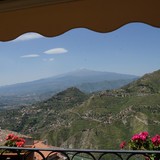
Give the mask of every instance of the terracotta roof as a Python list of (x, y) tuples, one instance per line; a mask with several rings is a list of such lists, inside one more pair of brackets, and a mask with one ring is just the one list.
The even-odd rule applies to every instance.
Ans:
[[(53, 148), (57, 149), (57, 147), (51, 146), (46, 144), (42, 141), (34, 141), (34, 146), (32, 147), (37, 148), (44, 148), (42, 149), (49, 148)], [(40, 154), (36, 152), (34, 154), (35, 159), (38, 160), (42, 160), (42, 158)], [(54, 152), (49, 156), (53, 158), (59, 157), (59, 153), (55, 152)], [(49, 151), (41, 151), (42, 154), (46, 157), (52, 152)]]

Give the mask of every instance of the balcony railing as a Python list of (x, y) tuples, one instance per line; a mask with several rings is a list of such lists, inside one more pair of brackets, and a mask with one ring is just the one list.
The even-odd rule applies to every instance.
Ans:
[(64, 160), (147, 160), (145, 159), (150, 160), (148, 159), (154, 160), (152, 159), (156, 160), (160, 159), (160, 158), (150, 158), (151, 155), (160, 155), (160, 151), (151, 151), (123, 150), (93, 150), (73, 149), (57, 149), (49, 148), (45, 149), (39, 148), (28, 148), (8, 147), (0, 147), (0, 160), (55, 160), (59, 159)]

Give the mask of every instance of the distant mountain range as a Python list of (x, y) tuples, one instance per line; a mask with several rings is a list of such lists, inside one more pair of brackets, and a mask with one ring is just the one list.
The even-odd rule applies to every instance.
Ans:
[(79, 70), (60, 75), (48, 78), (38, 80), (30, 82), (22, 83), (11, 85), (0, 87), (0, 105), (1, 107), (6, 106), (12, 106), (33, 103), (35, 102), (44, 100), (52, 96), (57, 93), (66, 89), (70, 87), (76, 87), (83, 91), (87, 93), (109, 89), (115, 89), (127, 84), (138, 78), (138, 76), (132, 75), (122, 74), (109, 72), (91, 71), (93, 70), (81, 69), (83, 70)]
[(141, 131), (148, 131), (152, 135), (159, 134), (160, 132), (160, 70), (159, 70), (152, 73), (148, 74), (129, 84), (118, 89), (102, 91), (90, 94), (84, 93), (75, 87), (69, 88), (59, 93), (44, 101), (28, 106), (17, 109), (9, 109), (4, 111), (0, 110), (0, 126), (4, 129), (8, 129), (23, 133), (24, 134), (29, 134), (37, 139), (47, 139), (49, 143), (55, 146), (60, 146), (64, 148), (103, 149), (119, 149), (120, 141), (129, 140), (132, 135)]

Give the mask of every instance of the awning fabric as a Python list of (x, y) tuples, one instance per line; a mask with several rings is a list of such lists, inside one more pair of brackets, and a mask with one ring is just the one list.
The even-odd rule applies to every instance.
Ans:
[(24, 33), (29, 32), (36, 32), (48, 37), (56, 36), (65, 32), (71, 29), (81, 27), (90, 29), (99, 32), (109, 32), (114, 30), (128, 23), (135, 22), (140, 22), (148, 24), (156, 27), (160, 27), (160, 0), (0, 0), (0, 41), (6, 41), (14, 39)]

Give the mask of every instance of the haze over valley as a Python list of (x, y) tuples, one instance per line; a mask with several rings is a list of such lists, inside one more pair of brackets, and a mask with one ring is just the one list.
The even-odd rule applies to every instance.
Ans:
[(48, 78), (38, 80), (30, 82), (22, 83), (0, 87), (0, 104), (1, 108), (11, 107), (15, 107), (17, 106), (30, 104), (47, 99), (59, 92), (64, 90), (70, 87), (76, 87), (82, 91), (86, 93), (90, 93), (109, 89), (115, 89), (127, 84), (134, 80), (136, 80), (139, 76), (116, 73), (95, 71), (85, 69), (80, 69), (82, 70), (78, 70), (64, 74)]

